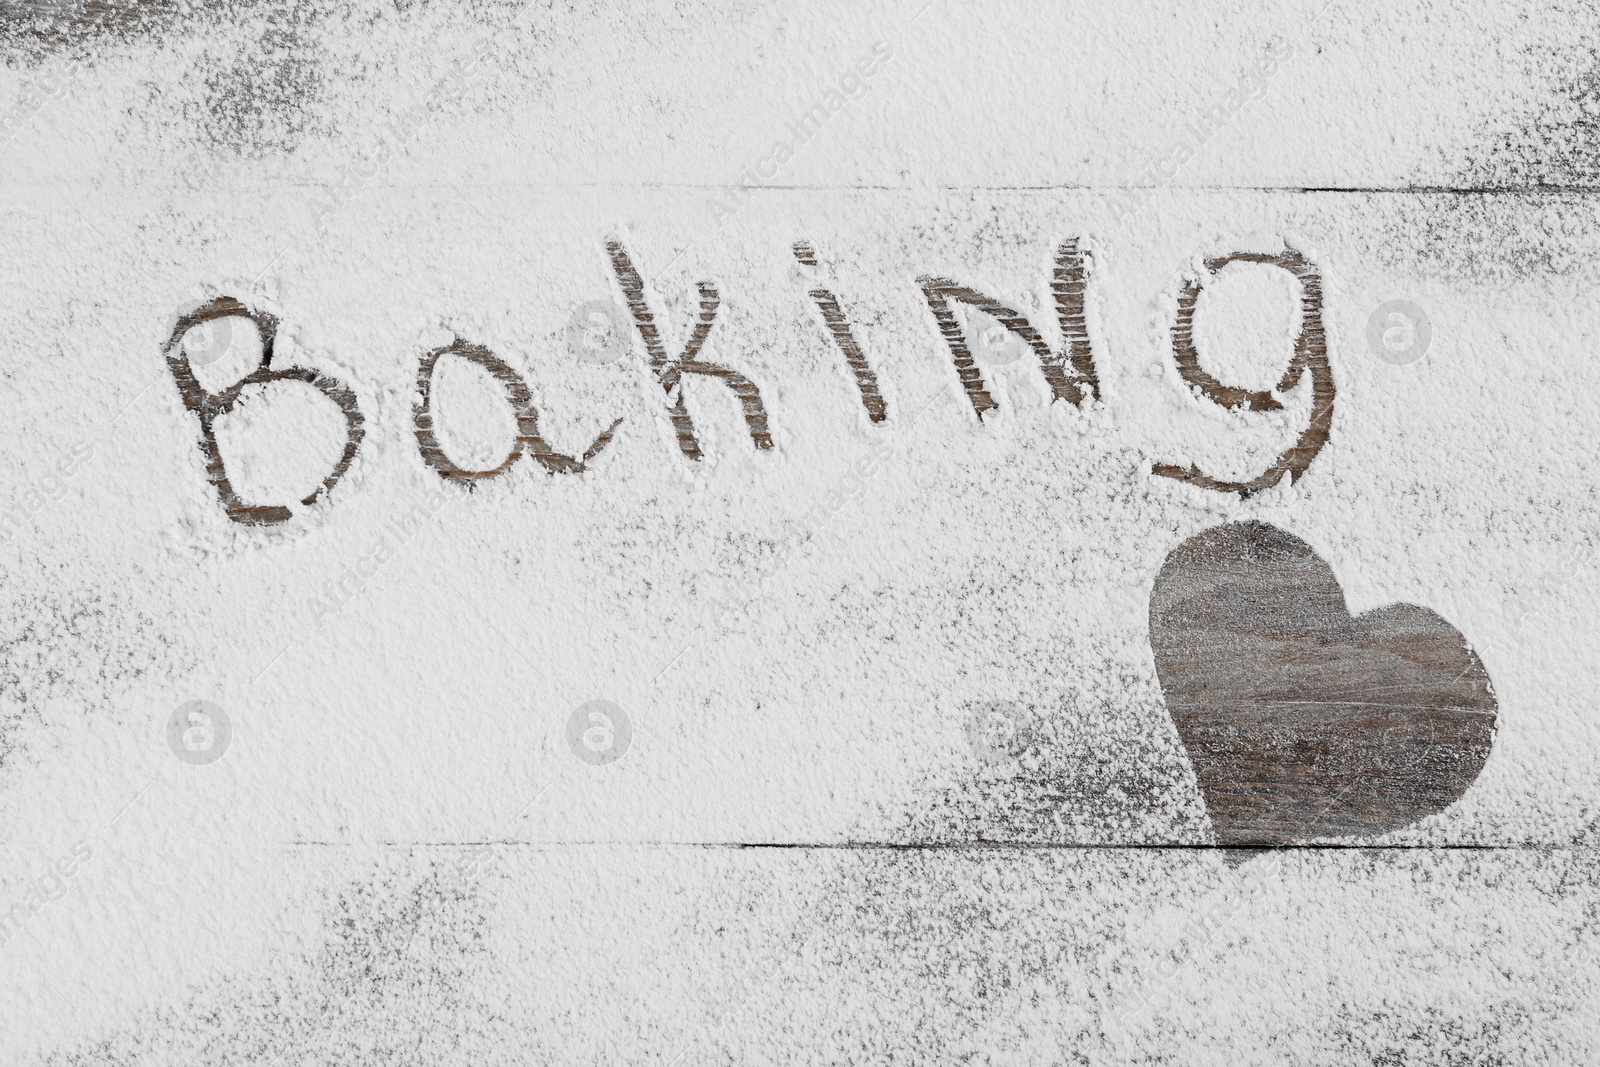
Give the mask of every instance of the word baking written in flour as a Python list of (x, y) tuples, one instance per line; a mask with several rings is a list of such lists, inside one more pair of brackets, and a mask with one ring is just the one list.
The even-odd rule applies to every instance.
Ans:
[[(1150, 474), (1245, 498), (1289, 479), (1297, 482), (1330, 439), (1335, 393), (1322, 317), (1322, 282), (1316, 269), (1301, 253), (1287, 246), (1278, 253), (1238, 252), (1205, 260), (1203, 274), (1187, 278), (1181, 288), (1171, 336), (1176, 369), (1195, 396), (1235, 411), (1282, 411), (1278, 396), (1310, 377), (1312, 398), (1308, 420), (1296, 441), (1258, 476), (1241, 482), (1210, 476), (1195, 466), (1155, 463)], [(224, 295), (180, 317), (162, 350), (184, 405), (199, 421), (201, 454), (228, 518), (243, 525), (276, 525), (294, 517), (287, 505), (245, 503), (233, 488), (214, 428), (250, 388), (289, 380), (309, 385), (334, 403), (345, 419), (345, 446), (322, 484), (300, 504), (316, 505), (346, 475), (365, 437), (366, 424), (353, 390), (317, 369), (273, 367), (277, 317)], [(580, 473), (609, 445), (622, 421), (618, 418), (579, 455), (561, 454), (541, 434), (531, 388), (519, 373), (488, 349), (459, 338), (420, 358), (413, 408), (413, 430), (422, 459), (443, 480), (468, 487), (506, 474), (526, 452), (551, 475)], [(948, 277), (924, 275), (917, 280), (938, 331), (948, 347), (956, 375), (977, 419), (998, 408), (969, 345), (962, 318), (979, 311), (1036, 358), (1054, 400), (1081, 407), (1099, 400), (1101, 387), (1084, 308), (1093, 254), (1075, 237), (1058, 246), (1050, 285), (1063, 342), (1056, 350), (1017, 309)], [(1250, 390), (1225, 384), (1202, 368), (1194, 340), (1194, 318), (1204, 282), (1232, 263), (1266, 264), (1287, 271), (1301, 286), (1301, 326), (1288, 367), (1273, 390)], [(648, 357), (648, 367), (661, 388), (680, 452), (692, 462), (704, 456), (683, 385), (693, 375), (722, 383), (738, 403), (754, 448), (765, 451), (775, 447), (761, 388), (746, 375), (702, 356), (720, 307), (720, 293), (711, 282), (698, 283), (699, 315), (681, 353), (668, 353), (646, 295), (645, 284), (625, 247), (614, 238), (605, 245), (624, 303)], [(518, 428), (509, 454), (491, 469), (465, 469), (447, 457), (436, 432), (433, 396), (434, 372), (445, 355), (472, 362), (499, 383)], [(261, 337), (260, 365), (231, 386), (214, 393), (197, 381), (188, 333), (223, 318), (249, 318)], [(891, 415), (870, 359), (858, 342), (839, 297), (820, 285), (807, 291), (851, 373), (870, 423), (881, 426)], [(816, 267), (816, 252), (804, 241), (793, 246), (800, 265)]]

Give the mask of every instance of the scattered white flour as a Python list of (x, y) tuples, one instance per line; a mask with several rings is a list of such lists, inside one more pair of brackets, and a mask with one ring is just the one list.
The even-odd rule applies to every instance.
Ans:
[[(901, 7), (393, 5), (138, 6), (121, 30), (14, 37), (0, 77), (4, 246), (0, 722), (0, 905), (22, 918), (2, 944), (0, 1062), (70, 1064), (880, 1063), (1584, 1063), (1596, 1059), (1598, 732), (1594, 712), (1596, 567), (1572, 564), (1597, 537), (1595, 237), (1588, 194), (1363, 192), (1456, 185), (1489, 142), (1519, 183), (1535, 181), (1540, 143), (1501, 138), (1591, 57), (1592, 14), (1577, 6), (1538, 18), (1458, 4), (1427, 12), (1248, 4), (1139, 14), (918, 1)], [(1151, 662), (1145, 605), (1166, 553), (1206, 527), (1251, 517), (1288, 529), (1329, 561), (1355, 613), (1400, 600), (1434, 609), (1469, 639), (1494, 678), (1500, 729), (1486, 769), (1459, 804), (1379, 843), (1431, 847), (1291, 852), (1232, 866), (1206, 846), (1213, 834)], [(1330, 441), (1301, 478), (1245, 499), (1151, 475), (1155, 463), (1250, 479), (1295, 441), (1313, 410), (1307, 378), (1272, 412), (1230, 411), (1193, 394), (1175, 368), (1171, 336), (1182, 285), (1213, 255), (1293, 248), (1318, 268), (1336, 400)], [(289, 507), (289, 521), (259, 528), (229, 520), (162, 348), (182, 315), (223, 294), (280, 318), (271, 367), (314, 369), (355, 395), (364, 436), (348, 472), (310, 505), (348, 438), (335, 403), (303, 381), (252, 386), (216, 427), (220, 455), (243, 505)], [(418, 363), (455, 339), (488, 348), (525, 382), (550, 463), (527, 448), (508, 472), (470, 487), (439, 477), (415, 432)], [(979, 417), (918, 278), (945, 277), (1016, 309), (1056, 353), (1065, 345), (1050, 284), (1058, 248), (1076, 236), (1091, 253), (1086, 302), (1099, 400), (1055, 403), (1035, 352), (988, 314), (961, 320), (993, 409)], [(1273, 266), (1234, 265), (1207, 281), (1195, 315), (1200, 365), (1227, 385), (1275, 389), (1301, 327), (1299, 285)], [(1276, 39), (1298, 50), (1252, 102), (1114, 235), (1110, 191)], [(499, 380), (451, 355), (433, 379), (439, 451), (458, 468), (490, 471), (511, 453), (517, 422)], [(725, 381), (690, 373), (681, 394), (702, 459), (689, 459), (606, 241), (626, 248), (669, 361), (717, 303), (700, 359), (738, 372), (759, 391), (770, 449)], [(893, 53), (738, 211), (714, 220), (705, 204), (883, 40)], [(187, 342), (201, 387), (218, 393), (260, 362), (253, 325)], [(1425, 311), (1431, 339), (1417, 362), (1387, 362), (1369, 345), (1369, 318), (1393, 299)], [(596, 300), (623, 315), (629, 351), (614, 361), (579, 358), (573, 316)], [(973, 744), (970, 722), (992, 704), (1025, 709), (1030, 746), (1014, 759)], [(874, 376), (888, 417), (876, 422), (811, 289), (829, 290)], [(93, 852), (71, 875), (48, 873), (81, 841)]]

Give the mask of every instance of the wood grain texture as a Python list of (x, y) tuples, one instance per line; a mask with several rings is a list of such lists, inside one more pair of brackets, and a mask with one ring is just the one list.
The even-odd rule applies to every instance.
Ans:
[(681, 451), (689, 459), (699, 461), (704, 454), (687, 407), (682, 385), (684, 375), (698, 375), (722, 381), (731, 389), (740, 402), (754, 447), (767, 451), (773, 447), (766, 410), (758, 387), (749, 379), (735, 370), (700, 358), (700, 354), (714, 324), (720, 303), (719, 291), (707, 282), (699, 283), (700, 315), (682, 354), (676, 361), (668, 358), (646, 298), (644, 282), (623, 245), (619, 241), (609, 240), (607, 246), (619, 284), (648, 353), (652, 370), (671, 401), (670, 416)]
[[(875, 371), (855, 337), (850, 324), (840, 305), (838, 298), (829, 288), (812, 286), (807, 293), (818, 308), (833, 340), (844, 356), (853, 375), (864, 406), (872, 423), (881, 423), (889, 416)], [(798, 263), (804, 267), (816, 268), (818, 264), (815, 250), (809, 242), (797, 240), (792, 247)]]
[[(230, 412), (248, 389), (276, 381), (301, 381), (318, 390), (336, 405), (346, 421), (346, 442), (338, 460), (319, 488), (300, 502), (311, 507), (345, 476), (365, 435), (365, 421), (353, 392), (343, 383), (321, 372), (303, 367), (271, 368), (279, 319), (269, 313), (249, 307), (231, 296), (221, 296), (180, 318), (162, 350), (185, 407), (199, 419), (199, 445), (206, 461), (207, 477), (216, 488), (229, 519), (243, 525), (276, 525), (289, 521), (294, 515), (288, 507), (276, 504), (248, 504), (239, 497), (232, 486), (215, 432), (215, 422)], [(261, 339), (261, 360), (259, 366), (227, 389), (215, 394), (204, 388), (194, 374), (184, 347), (184, 336), (196, 325), (228, 318), (245, 318), (253, 323)]]
[[(90, 428), (101, 458), (7, 573), (1, 738), (23, 738), (7, 765), (5, 869), (32, 877), (38, 858), (118, 812), (89, 870), (7, 947), (0, 1064), (1026, 1063), (1577, 1064), (1600, 1062), (1596, 823), (1588, 575), (1548, 563), (1597, 528), (1591, 472), (1595, 271), (1593, 10), (1240, 5), (1203, 12), (955, 3), (876, 10), (688, 2), (626, 10), (486, 4), (23, 3), (0, 7), (8, 56), (64, 89), (19, 109), (6, 186), (12, 310), (8, 395), (74, 401), (11, 407), (6, 452), (44, 460)], [(367, 452), (301, 536), (193, 532), (184, 511), (202, 469), (240, 522), (208, 422), (222, 400), (152, 364), (167, 310), (197, 283), (272, 307), (369, 412)], [(449, 463), (417, 364), (440, 322), (482, 324), (479, 367), (499, 382), (541, 466), (499, 478), (489, 507), (455, 509), (325, 627), (300, 605), (397, 513), (493, 475)], [(1300, 291), (1320, 317), (1278, 389), (1312, 387), (1312, 426), (1236, 468), (1229, 422), (1272, 422), (1274, 392), (1235, 390), (1191, 328), (1208, 276), (1258, 232), (1292, 238), (1318, 273)], [(1085, 269), (1042, 289), (1062, 233), (1101, 234), (1115, 200), (1273, 39), (1297, 55)], [(896, 59), (737, 219), (711, 233), (704, 204), (881, 24)], [(226, 762), (147, 787), (143, 715), (196, 694), (214, 695), (250, 727)], [(620, 376), (571, 382), (556, 338), (569, 307), (621, 287), (652, 361), (640, 400)], [(558, 735), (572, 704), (615, 694), (640, 718), (635, 748), (609, 768), (575, 762)], [(1407, 370), (1371, 362), (1361, 332), (1372, 307), (1397, 296), (1424, 304), (1438, 325), (1434, 354)], [(1013, 368), (974, 365), (957, 318), (971, 294), (1034, 354)], [(1004, 700), (1033, 716), (1000, 762), (975, 754), (966, 709)], [(1395, 846), (1257, 850), (1262, 843), (1381, 832), (1444, 809), (1469, 789), (1471, 802)], [(895, 465), (848, 504), (834, 489), (855, 456), (892, 439)], [(1144, 602), (1164, 554), (1217, 516), (1277, 515), (1340, 566), (1272, 527), (1215, 529), (1176, 549)], [(683, 401), (687, 374), (715, 377), (738, 399), (739, 424)], [(787, 242), (803, 233), (835, 264), (824, 284), (795, 287)], [(707, 601), (734, 589), (752, 604), (734, 632), (693, 631)], [(829, 528), (770, 570), (784, 523), (825, 510)], [(558, 478), (602, 428), (629, 419), (591, 478)], [(1351, 618), (1337, 580), (1418, 600)], [(461, 98), (434, 80), (482, 40), (493, 43)], [(960, 280), (948, 324), (917, 286), (918, 277)], [(357, 179), (392, 130), (406, 141), (382, 177)], [(330, 226), (308, 220), (307, 198), (343, 189)], [(614, 229), (627, 234), (625, 271), (594, 247)], [(1104, 387), (1074, 376), (1092, 341)]]
[[(557, 452), (539, 432), (538, 415), (529, 386), (510, 366), (485, 347), (468, 343), (458, 338), (449, 345), (436, 349), (423, 357), (418, 370), (417, 395), (413, 409), (413, 426), (419, 449), (426, 463), (445, 480), (458, 484), (471, 485), (476, 481), (494, 478), (510, 470), (526, 449), (549, 473), (578, 473), (611, 442), (622, 419), (618, 418), (590, 444), (580, 458)], [(433, 380), (439, 360), (446, 356), (456, 356), (480, 368), (501, 386), (516, 416), (517, 434), (505, 459), (493, 469), (470, 470), (459, 467), (446, 455), (436, 433), (433, 405)]]
[(940, 332), (951, 352), (956, 372), (978, 417), (999, 407), (986, 385), (951, 302), (974, 307), (995, 319), (1007, 330), (1024, 340), (1036, 355), (1054, 399), (1077, 405), (1099, 396), (1099, 380), (1088, 336), (1084, 303), (1089, 257), (1076, 238), (1062, 242), (1056, 253), (1051, 288), (1064, 341), (1062, 352), (1053, 352), (1040, 333), (1019, 310), (950, 278), (924, 275), (917, 278)]
[(1245, 522), (1207, 530), (1170, 553), (1156, 581), (1149, 612), (1152, 648), (1168, 707), (1189, 753), (1219, 842), (1225, 845), (1270, 845), (1327, 837), (1375, 835), (1400, 828), (1442, 810), (1460, 797), (1482, 769), (1492, 745), (1497, 706), (1488, 673), (1458, 631), (1428, 608), (1398, 603), (1352, 618), (1333, 570), (1305, 542), (1263, 522)]
[[(1223, 492), (1236, 492), (1245, 498), (1278, 484), (1287, 473), (1292, 484), (1298, 481), (1330, 438), (1336, 391), (1329, 362), (1323, 316), (1323, 281), (1314, 266), (1298, 251), (1290, 249), (1275, 255), (1238, 253), (1206, 260), (1206, 278), (1212, 278), (1227, 265), (1234, 262), (1274, 265), (1291, 273), (1301, 285), (1301, 326), (1292, 358), (1275, 390), (1278, 394), (1291, 390), (1309, 373), (1314, 397), (1309, 421), (1293, 446), (1283, 452), (1266, 472), (1246, 482), (1210, 477), (1198, 468), (1156, 463), (1152, 473)], [(1203, 369), (1194, 340), (1194, 320), (1202, 286), (1200, 278), (1188, 278), (1178, 299), (1178, 314), (1172, 330), (1174, 361), (1184, 381), (1218, 406), (1253, 411), (1278, 411), (1284, 407), (1271, 390), (1254, 391), (1226, 385)]]

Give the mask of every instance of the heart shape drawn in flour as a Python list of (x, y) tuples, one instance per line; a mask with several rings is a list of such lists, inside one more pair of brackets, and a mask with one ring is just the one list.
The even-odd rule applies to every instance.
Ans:
[(1165, 701), (1192, 762), (1219, 845), (1272, 846), (1318, 838), (1375, 835), (1403, 827), (1452, 805), (1476, 779), (1492, 748), (1497, 706), (1488, 672), (1457, 630), (1429, 609), (1401, 602), (1351, 617), (1334, 571), (1305, 542), (1269, 524), (1255, 521), (1212, 527), (1169, 553), (1155, 582), (1149, 613), (1152, 648)]

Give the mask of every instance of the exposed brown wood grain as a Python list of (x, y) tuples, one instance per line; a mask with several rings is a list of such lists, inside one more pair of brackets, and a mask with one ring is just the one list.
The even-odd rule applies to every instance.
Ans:
[(999, 407), (989, 392), (968, 345), (964, 330), (949, 302), (957, 301), (979, 309), (1025, 340), (1038, 357), (1054, 399), (1077, 405), (1098, 398), (1099, 384), (1086, 326), (1085, 293), (1088, 271), (1088, 256), (1076, 239), (1065, 241), (1058, 250), (1051, 285), (1064, 342), (1063, 351), (1054, 353), (1022, 313), (978, 291), (945, 277), (922, 276), (917, 280), (953, 357), (955, 369), (978, 417)]
[(183, 18), (194, 7), (179, 0), (8, 0), (0, 5), (0, 29), (20, 39), (65, 44), (90, 40), (99, 35), (125, 36), (144, 26), (170, 24)]
[[(1269, 264), (1291, 272), (1302, 286), (1302, 321), (1293, 356), (1275, 391), (1281, 393), (1294, 387), (1307, 372), (1311, 375), (1313, 394), (1310, 421), (1294, 445), (1281, 454), (1265, 472), (1245, 483), (1210, 477), (1195, 466), (1155, 464), (1152, 473), (1217, 491), (1238, 493), (1243, 498), (1280, 483), (1285, 473), (1296, 483), (1329, 439), (1336, 391), (1328, 358), (1326, 336), (1322, 320), (1322, 288), (1319, 273), (1297, 250), (1289, 249), (1280, 254), (1236, 253), (1207, 260), (1205, 266), (1208, 277), (1234, 262)], [(1188, 278), (1179, 297), (1177, 318), (1173, 327), (1174, 358), (1181, 377), (1209, 400), (1224, 407), (1258, 411), (1282, 410), (1283, 405), (1272, 392), (1247, 390), (1222, 383), (1202, 368), (1193, 335), (1194, 318), (1203, 284), (1200, 278)]]
[[(313, 386), (334, 402), (346, 419), (346, 444), (338, 462), (317, 490), (300, 502), (311, 506), (343, 477), (357, 453), (366, 429), (354, 394), (338, 380), (307, 368), (271, 369), (278, 319), (263, 311), (251, 309), (233, 297), (223, 296), (181, 318), (162, 350), (186, 407), (198, 417), (201, 431), (199, 444), (205, 458), (208, 478), (216, 488), (230, 520), (245, 525), (275, 525), (289, 520), (293, 513), (283, 505), (248, 505), (241, 500), (231, 485), (214, 431), (215, 420), (231, 411), (246, 388), (276, 381), (300, 381)], [(260, 336), (262, 356), (258, 367), (229, 388), (213, 395), (197, 381), (183, 347), (184, 334), (198, 324), (228, 317), (243, 317), (252, 320)]]
[(1498, 706), (1485, 667), (1455, 628), (1427, 608), (1399, 603), (1352, 617), (1333, 571), (1305, 542), (1263, 522), (1246, 522), (1209, 529), (1174, 549), (1159, 572), (1150, 604), (1151, 644), (1166, 703), (1190, 756), (1220, 845), (1276, 845), (1322, 837), (1369, 836), (1404, 827), (1457, 801), (1481, 771), (1492, 745)]
[[(499, 476), (510, 469), (526, 450), (551, 473), (578, 473), (609, 444), (622, 420), (618, 418), (598, 436), (580, 458), (556, 452), (539, 434), (538, 415), (529, 386), (511, 367), (485, 347), (468, 343), (458, 338), (450, 344), (428, 353), (420, 362), (417, 383), (418, 395), (413, 408), (414, 430), (424, 461), (443, 478), (454, 483), (467, 485)], [(433, 379), (439, 359), (448, 355), (457, 356), (483, 369), (501, 385), (514, 411), (517, 423), (517, 435), (506, 458), (495, 468), (480, 471), (461, 468), (448, 458), (438, 440), (432, 408)]]
[[(873, 423), (883, 422), (887, 417), (887, 407), (880, 390), (876, 374), (858, 343), (835, 295), (829, 289), (818, 287), (810, 290), (808, 294), (817, 305), (834, 341), (843, 354), (853, 374), (864, 405)], [(793, 251), (801, 265), (817, 267), (816, 255), (811, 245), (803, 241), (794, 243)]]
[(747, 378), (734, 370), (700, 359), (699, 354), (713, 326), (720, 299), (717, 290), (708, 283), (699, 283), (700, 315), (682, 355), (676, 360), (669, 359), (645, 297), (644, 283), (620, 241), (607, 241), (607, 248), (626, 301), (648, 352), (651, 367), (671, 401), (669, 413), (681, 451), (692, 460), (700, 460), (703, 455), (686, 402), (682, 385), (683, 374), (694, 374), (713, 378), (726, 384), (739, 400), (753, 442), (758, 449), (773, 448), (767, 416), (758, 387)]

